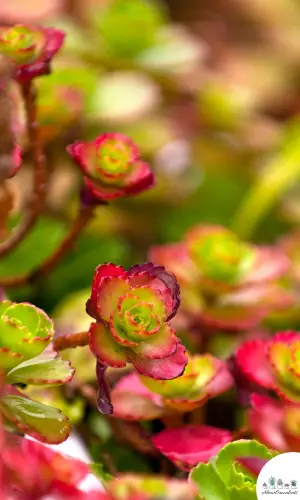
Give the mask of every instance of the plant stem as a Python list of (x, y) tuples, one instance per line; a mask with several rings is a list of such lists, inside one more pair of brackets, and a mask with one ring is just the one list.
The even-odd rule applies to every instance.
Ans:
[(0, 278), (0, 286), (5, 287), (12, 287), (24, 285), (27, 285), (47, 275), (59, 262), (63, 257), (73, 246), (82, 230), (86, 225), (93, 215), (94, 210), (94, 206), (83, 206), (81, 209), (77, 217), (74, 221), (69, 232), (63, 240), (60, 245), (51, 256), (46, 259), (37, 269), (19, 276), (6, 277)]
[(0, 256), (4, 256), (8, 253), (20, 243), (21, 243), (35, 223), (43, 208), (44, 204), (46, 189), (46, 177), (45, 158), (42, 149), (39, 133), (39, 129), (37, 121), (37, 111), (35, 99), (35, 91), (31, 81), (26, 85), (22, 85), (21, 88), (25, 106), (27, 119), (27, 131), (29, 139), (32, 161), (34, 169), (34, 184), (32, 196), (28, 204), (23, 221), (17, 227), (11, 234), (9, 238), (0, 244)]
[(85, 332), (74, 333), (63, 335), (58, 337), (54, 339), (53, 343), (53, 347), (56, 351), (60, 351), (71, 348), (82, 347), (88, 345), (89, 341), (89, 336), (88, 332), (84, 331)]

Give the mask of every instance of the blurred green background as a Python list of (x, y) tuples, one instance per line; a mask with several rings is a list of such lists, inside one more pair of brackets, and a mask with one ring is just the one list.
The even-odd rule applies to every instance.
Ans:
[[(13, 0), (0, 8), (0, 17), (2, 24), (28, 21), (64, 29), (67, 33), (65, 45), (53, 65), (53, 74), (38, 80), (39, 121), (42, 127), (49, 177), (49, 189), (46, 214), (26, 241), (15, 251), (0, 262), (0, 274), (4, 276), (32, 269), (57, 246), (76, 213), (80, 174), (65, 153), (65, 145), (78, 138), (89, 139), (104, 131), (120, 131), (132, 136), (157, 174), (156, 188), (136, 198), (113, 202), (111, 206), (98, 208), (96, 217), (73, 249), (56, 270), (39, 288), (14, 291), (13, 296), (23, 300), (29, 298), (50, 312), (70, 293), (89, 286), (95, 266), (105, 260), (127, 265), (146, 260), (148, 248), (153, 244), (179, 240), (188, 227), (202, 221), (224, 224), (235, 229), (243, 237), (257, 241), (274, 241), (284, 231), (297, 224), (300, 216), (299, 191), (300, 166), (298, 114), (300, 103), (300, 36), (299, 32), (300, 8), (294, 0), (258, 1), (239, 0), (200, 2), (195, 0), (179, 1), (124, 0), (22, 1)], [(12, 224), (16, 221), (30, 189), (31, 175), (27, 165), (24, 113), (18, 92), (14, 89), (20, 140), (25, 151), (24, 167), (14, 181), (15, 203)]]

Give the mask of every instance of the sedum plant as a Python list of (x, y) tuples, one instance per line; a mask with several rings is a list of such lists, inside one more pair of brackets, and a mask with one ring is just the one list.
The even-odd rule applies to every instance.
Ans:
[[(8, 236), (0, 241), (0, 258), (13, 263), (0, 279), (1, 292), (0, 311), (0, 497), (11, 500), (64, 500), (254, 500), (257, 476), (266, 462), (281, 452), (300, 451), (300, 347), (298, 291), (298, 233), (287, 235), (273, 245), (241, 240), (240, 216), (236, 217), (239, 234), (221, 224), (204, 222), (205, 214), (185, 231), (180, 242), (165, 244), (161, 228), (166, 227), (158, 203), (163, 190), (170, 204), (174, 203), (174, 185), (180, 192), (178, 203), (192, 190), (193, 176), (181, 184), (189, 158), (183, 141), (173, 141), (176, 135), (171, 118), (158, 116), (156, 107), (164, 93), (175, 93), (193, 94), (199, 83), (192, 70), (200, 63), (198, 44), (176, 25), (168, 24), (167, 10), (148, 0), (112, 0), (86, 9), (72, 27), (72, 2), (64, 2), (70, 21), (70, 41), (63, 30), (29, 23), (13, 25), (8, 18), (0, 29), (0, 186), (7, 196), (0, 208), (0, 233)], [(212, 107), (202, 111), (202, 119), (218, 129), (243, 132), (241, 117), (254, 120), (258, 110), (237, 102), (235, 95), (229, 103), (220, 86), (211, 106), (210, 77), (195, 102)], [(45, 288), (57, 306), (55, 282), (63, 289), (69, 274), (76, 286), (81, 287), (81, 271), (89, 269), (89, 287), (81, 292), (65, 317), (53, 319), (36, 305), (42, 303)], [(48, 205), (49, 191), (60, 191), (67, 161), (74, 166), (77, 209), (72, 204), (61, 214)], [(12, 204), (8, 182), (30, 165), (33, 179), (20, 218), (7, 220)], [(63, 443), (71, 432), (71, 421), (88, 446), (94, 462), (88, 465), (44, 446)], [(149, 204), (160, 228), (159, 243), (152, 246), (148, 240), (153, 230), (130, 198), (150, 190), (142, 203)], [(17, 252), (41, 231), (42, 236), (34, 248), (43, 247), (43, 258), (25, 271)], [(127, 263), (107, 242), (113, 231), (132, 236), (134, 247)], [(63, 149), (62, 173), (53, 189), (47, 178), (57, 151), (52, 149), (54, 141)], [(159, 146), (167, 136), (170, 148), (159, 152), (154, 169), (150, 165), (152, 135)], [(276, 174), (271, 193), (294, 182), (296, 169), (293, 164), (291, 178)], [(84, 491), (81, 484), (90, 476), (103, 482), (101, 489)], [(80, 238), (87, 225), (98, 233), (104, 230), (107, 240), (94, 239), (91, 230), (84, 241)], [(133, 104), (118, 99), (119, 86), (139, 101)], [(144, 119), (141, 127), (128, 123), (128, 109)], [(221, 121), (213, 109), (217, 101), (229, 106)], [(53, 221), (53, 233), (43, 233), (49, 210)], [(180, 119), (185, 123), (196, 121), (192, 115), (183, 113), (178, 99)], [(58, 56), (75, 58), (65, 67), (55, 64)], [(160, 183), (161, 164), (170, 174)], [(145, 78), (139, 73), (148, 69), (155, 81)], [(90, 23), (92, 37), (86, 41), (86, 24)], [(149, 246), (149, 261), (139, 263)], [(59, 233), (60, 217), (68, 224)], [(105, 101), (113, 93), (112, 109)], [(118, 130), (113, 130), (118, 118), (122, 122)], [(91, 53), (99, 41), (99, 54)], [(234, 108), (234, 127), (229, 116)], [(104, 74), (98, 75), (100, 61)], [(89, 8), (95, 11), (89, 20)], [(276, 326), (286, 322), (284, 330)], [(120, 244), (120, 254), (127, 246)]]
[(216, 457), (206, 464), (200, 464), (191, 471), (190, 476), (193, 483), (196, 484), (200, 497), (206, 500), (212, 500), (216, 498), (221, 500), (240, 499), (256, 499), (256, 481), (258, 474), (265, 463), (277, 455), (256, 441), (242, 440), (229, 444), (220, 451)]
[(0, 337), (1, 369), (4, 387), (2, 392), (0, 406), (3, 418), (7, 421), (7, 425), (42, 441), (50, 443), (57, 443), (65, 440), (70, 431), (70, 425), (67, 418), (57, 409), (46, 406), (27, 397), (20, 389), (25, 386), (54, 386), (64, 384), (72, 379), (74, 371), (69, 362), (60, 358), (50, 345), (54, 334), (53, 322), (43, 311), (30, 304), (22, 303), (18, 304), (3, 300), (1, 304), (1, 332)]
[(204, 224), (190, 229), (186, 234), (183, 242), (164, 246), (157, 246), (150, 249), (149, 256), (156, 264), (167, 265), (170, 270), (174, 272), (182, 286), (182, 312), (190, 323), (194, 318), (205, 328), (224, 330), (242, 331), (254, 328), (273, 311), (277, 309), (290, 307), (294, 300), (281, 284), (280, 279), (289, 268), (290, 263), (288, 258), (280, 248), (272, 247), (262, 247), (243, 242), (231, 231), (224, 227)]

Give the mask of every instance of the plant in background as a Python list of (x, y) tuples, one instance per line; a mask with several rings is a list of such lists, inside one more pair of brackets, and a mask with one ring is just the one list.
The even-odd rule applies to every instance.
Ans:
[(107, 488), (107, 496), (104, 497), (104, 500), (129, 500), (133, 499), (140, 500), (155, 500), (163, 497), (166, 500), (195, 500), (196, 496), (196, 490), (193, 485), (179, 479), (171, 479), (152, 476), (144, 476), (126, 475), (108, 483)]
[(251, 408), (249, 412), (249, 423), (253, 432), (261, 442), (274, 449), (284, 452), (293, 451), (298, 452), (300, 449), (300, 409), (298, 405), (294, 405), (283, 401), (279, 401), (269, 397), (253, 394), (251, 398)]
[(184, 242), (163, 247), (153, 247), (150, 251), (149, 256), (155, 263), (165, 265), (176, 275), (182, 286), (182, 311), (188, 319), (194, 318), (204, 327), (212, 329), (220, 329), (234, 331), (246, 330), (254, 328), (273, 310), (290, 307), (294, 300), (291, 296), (278, 281), (287, 271), (289, 267), (289, 260), (282, 250), (276, 248), (255, 246), (241, 241), (234, 233), (223, 227), (210, 225), (201, 225), (193, 228), (187, 232)]
[[(292, 194), (287, 191), (299, 181), (299, 124), (286, 123), (285, 116), (297, 115), (298, 75), (295, 36), (276, 4), (276, 11), (245, 5), (240, 8), (260, 21), (254, 24), (262, 39), (269, 38), (267, 59), (251, 60), (249, 78), (244, 55), (233, 52), (225, 34), (233, 16), (214, 14), (195, 20), (195, 36), (176, 22), (182, 15), (180, 2), (159, 2), (144, 0), (113, 0), (106, 2), (59, 2), (53, 29), (31, 1), (25, 7), (14, 0), (0, 9), (0, 187), (5, 196), (0, 202), (0, 354), (0, 495), (10, 500), (65, 500), (255, 500), (257, 476), (267, 461), (281, 452), (300, 451), (300, 367), (298, 232), (277, 239), (279, 229), (284, 226), (284, 207), (278, 205), (279, 219), (262, 227), (250, 242), (240, 239), (254, 228), (282, 192), (289, 208)], [(72, 425), (85, 442), (95, 463), (88, 465), (45, 447), (67, 440)], [(284, 45), (279, 32), (291, 33), (293, 49), (284, 55), (280, 72), (269, 58), (273, 44), (278, 60)], [(237, 177), (250, 174), (257, 177), (249, 196), (236, 208), (244, 192), (236, 181)], [(83, 491), (85, 479), (96, 474), (104, 486), (102, 491)], [(289, 487), (272, 475), (262, 488)], [(286, 0), (285, 7), (293, 27), (299, 13)], [(56, 306), (69, 291), (75, 292), (73, 305)], [(171, 7), (176, 24), (169, 21), (166, 3)], [(259, 154), (270, 159), (261, 171)], [(273, 86), (285, 99), (272, 99)], [(13, 25), (16, 15), (29, 21)], [(281, 72), (291, 75), (288, 87)], [(290, 488), (297, 488), (297, 480), (291, 480)], [(149, 262), (132, 265), (143, 261), (148, 251)], [(149, 190), (149, 194), (128, 200)]]
[(4, 492), (11, 498), (18, 500), (22, 498), (29, 499), (34, 497), (38, 500), (50, 495), (56, 499), (64, 498), (77, 499), (81, 498), (81, 493), (78, 487), (80, 483), (89, 473), (89, 467), (84, 463), (59, 454), (44, 446), (26, 439), (16, 438), (8, 441), (1, 458), (5, 481), (4, 486)]
[(263, 341), (256, 340), (242, 343), (237, 351), (237, 362), (242, 372), (251, 380), (259, 386), (275, 391), (279, 397), (293, 403), (299, 403), (300, 393), (300, 374), (299, 370), (300, 348), (300, 336), (297, 332), (289, 331), (277, 333), (272, 339)]

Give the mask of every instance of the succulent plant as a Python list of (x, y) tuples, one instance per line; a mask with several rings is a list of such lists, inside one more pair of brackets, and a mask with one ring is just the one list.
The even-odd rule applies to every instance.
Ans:
[(91, 297), (87, 303), (87, 312), (98, 321), (90, 325), (90, 347), (97, 358), (106, 366), (124, 367), (128, 361), (133, 364), (137, 371), (156, 379), (170, 379), (178, 377), (182, 374), (187, 363), (185, 349), (180, 343), (168, 321), (175, 315), (179, 305), (179, 287), (175, 277), (160, 266), (156, 266), (151, 263), (134, 266), (126, 272), (122, 267), (111, 264), (102, 265), (97, 268), (93, 280)]
[(278, 284), (278, 279), (284, 275), (289, 268), (290, 262), (284, 251), (276, 247), (260, 247), (243, 242), (230, 230), (222, 226), (201, 224), (191, 228), (186, 234), (183, 242), (161, 246), (154, 246), (149, 253), (150, 259), (157, 264), (166, 265), (175, 274), (181, 285), (182, 305), (181, 312), (186, 315), (189, 320), (196, 317), (205, 327), (233, 331), (248, 330), (254, 328), (271, 311), (288, 308), (295, 302), (291, 294)]
[(45, 312), (29, 303), (13, 303), (7, 300), (0, 303), (0, 363), (3, 374), (4, 389), (0, 402), (1, 412), (10, 424), (40, 440), (48, 442), (59, 442), (65, 439), (71, 429), (67, 419), (55, 408), (51, 408), (29, 398), (18, 389), (28, 385), (45, 386), (53, 386), (62, 384), (72, 379), (74, 372), (69, 362), (59, 357), (49, 344), (53, 340), (54, 331), (52, 322)]
[(300, 372), (299, 368), (300, 352), (300, 333), (293, 331), (279, 332), (271, 340), (259, 340), (247, 341), (241, 344), (237, 351), (237, 361), (240, 369), (248, 378), (257, 384), (267, 389), (275, 391), (280, 397), (290, 402), (299, 403), (300, 399)]
[(9, 59), (13, 61), (15, 65), (14, 76), (21, 83), (26, 83), (35, 77), (49, 73), (50, 65), (51, 60), (61, 47), (63, 43), (65, 35), (62, 31), (50, 28), (22, 25), (21, 24), (8, 28), (1, 28), (0, 33), (0, 53), (5, 54)]
[(67, 151), (83, 171), (85, 178), (85, 184), (88, 191), (94, 198), (104, 200), (110, 200), (125, 195), (132, 195), (137, 194), (151, 187), (154, 182), (154, 176), (149, 166), (141, 160), (138, 148), (128, 137), (121, 134), (111, 133), (113, 134), (104, 134), (89, 142), (84, 142), (78, 141), (68, 146)]
[(253, 440), (238, 440), (223, 447), (221, 451), (207, 463), (201, 463), (191, 471), (190, 478), (197, 487), (199, 495), (207, 500), (213, 500), (216, 498), (232, 500), (251, 500), (256, 498), (256, 480), (260, 471), (267, 461), (276, 456), (276, 452), (273, 452), (258, 442)]

